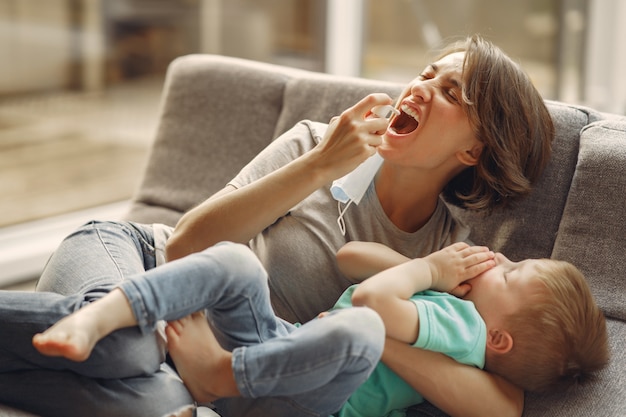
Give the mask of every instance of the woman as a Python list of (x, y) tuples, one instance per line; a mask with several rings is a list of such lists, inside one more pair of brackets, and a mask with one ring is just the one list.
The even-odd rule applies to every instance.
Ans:
[[(70, 310), (104, 294), (125, 277), (155, 266), (158, 255), (165, 249), (170, 261), (227, 240), (249, 244), (269, 273), (272, 302), (277, 314), (288, 321), (306, 321), (330, 306), (349, 283), (336, 267), (335, 252), (349, 240), (378, 241), (411, 258), (423, 256), (456, 241), (468, 240), (468, 229), (454, 220), (439, 196), (443, 192), (449, 200), (471, 209), (488, 209), (508, 204), (527, 194), (549, 159), (553, 128), (546, 106), (526, 75), (496, 47), (476, 36), (448, 50), (407, 87), (396, 104), (402, 113), (389, 122), (369, 115), (373, 106), (391, 104), (391, 98), (381, 94), (369, 95), (326, 125), (303, 121), (269, 146), (225, 188), (183, 216), (173, 232), (161, 226), (105, 223), (87, 225), (65, 241), (51, 258), (37, 289), (77, 295), (76, 305), (59, 307)], [(459, 365), (445, 357), (388, 342), (382, 358), (436, 405), (443, 403), (438, 387), (445, 385), (450, 396), (450, 381), (455, 380), (456, 397), (465, 399), (462, 411), (448, 405), (444, 410), (452, 415), (521, 414), (522, 391), (482, 371)], [(90, 396), (80, 390), (81, 382), (68, 371), (34, 371), (48, 382), (45, 394), (73, 401), (63, 412), (76, 414), (77, 403), (90, 409), (107, 394), (114, 397), (121, 414), (138, 416), (162, 414), (190, 404), (188, 395), (165, 387), (176, 383), (164, 364), (160, 370), (146, 370), (146, 378), (127, 381), (133, 386), (98, 386), (116, 381), (90, 381)], [(359, 205), (349, 207), (343, 216), (346, 226), (345, 237), (336, 226), (337, 206), (329, 191), (330, 182), (346, 174), (376, 152), (385, 160)], [(22, 393), (24, 373), (0, 374), (0, 401), (26, 407), (34, 392)], [(140, 360), (142, 355), (161, 355), (153, 340), (146, 338), (133, 342), (133, 346), (146, 345), (128, 362)], [(394, 368), (397, 355), (401, 355), (402, 370)], [(406, 368), (408, 354), (415, 366)], [(476, 399), (490, 397), (489, 405)], [(137, 389), (151, 394), (137, 396)]]

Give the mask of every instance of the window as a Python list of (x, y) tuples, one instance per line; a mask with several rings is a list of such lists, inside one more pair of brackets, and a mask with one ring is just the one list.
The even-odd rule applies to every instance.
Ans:
[[(168, 64), (178, 56), (191, 53), (214, 53), (321, 71), (408, 83), (430, 60), (434, 51), (444, 43), (476, 32), (495, 42), (526, 69), (545, 98), (588, 104), (602, 111), (626, 113), (626, 82), (621, 75), (626, 56), (618, 40), (625, 38), (626, 1), (607, 0), (329, 0), (0, 0), (0, 125), (0, 247), (16, 247), (13, 241), (3, 241), (1, 236), (14, 235), (15, 226), (35, 227), (41, 220), (104, 207), (103, 216), (120, 215), (138, 185), (158, 123), (162, 85)], [(63, 216), (62, 225), (78, 226)], [(32, 237), (22, 252), (32, 250)], [(57, 242), (41, 250), (51, 251)]]

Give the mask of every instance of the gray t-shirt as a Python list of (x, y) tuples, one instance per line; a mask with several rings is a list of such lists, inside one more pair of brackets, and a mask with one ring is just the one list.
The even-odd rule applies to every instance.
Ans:
[[(441, 199), (429, 222), (416, 232), (408, 233), (397, 228), (386, 215), (381, 206), (372, 183), (358, 206), (352, 204), (344, 215), (346, 234), (342, 236), (337, 222), (338, 214), (338, 202), (332, 198), (329, 184), (314, 192), (248, 243), (268, 271), (272, 303), (277, 315), (291, 322), (307, 322), (320, 312), (331, 308), (342, 293), (351, 283), (339, 271), (335, 256), (337, 250), (349, 241), (370, 241), (382, 243), (411, 258), (424, 256), (454, 242), (468, 241), (469, 229), (456, 221)], [(314, 147), (323, 137), (327, 124), (304, 121), (299, 123), (272, 143), (239, 172), (229, 184), (238, 188), (247, 185), (295, 159)]]

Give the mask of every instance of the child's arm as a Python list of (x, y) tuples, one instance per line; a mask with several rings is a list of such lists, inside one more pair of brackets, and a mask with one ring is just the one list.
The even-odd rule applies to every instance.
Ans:
[(414, 259), (383, 271), (362, 282), (355, 290), (352, 296), (352, 303), (356, 306), (367, 306), (378, 312), (385, 325), (387, 336), (404, 342), (413, 344), (416, 340), (419, 333), (419, 320), (417, 310), (413, 302), (409, 301), (410, 297), (416, 293), (428, 289), (449, 292), (456, 288), (465, 281), (476, 276), (494, 266), (493, 253), (487, 247), (470, 246), (465, 243), (456, 243), (423, 258)]
[(336, 255), (339, 269), (345, 275), (353, 282), (360, 282), (368, 278), (377, 273), (410, 260), (411, 259), (382, 244), (373, 242), (352, 241), (347, 243), (339, 249)]

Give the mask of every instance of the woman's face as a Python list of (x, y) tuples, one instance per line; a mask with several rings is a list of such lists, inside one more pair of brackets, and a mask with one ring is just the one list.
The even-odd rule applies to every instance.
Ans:
[(477, 146), (481, 149), (479, 142), (476, 138), (462, 104), (462, 75), (464, 52), (458, 52), (446, 56), (429, 66), (414, 80), (409, 84), (400, 101), (399, 107), (401, 114), (393, 119), (384, 136), (383, 142), (378, 151), (387, 161), (408, 166), (429, 169), (452, 163), (459, 164), (458, 152), (463, 152)]

